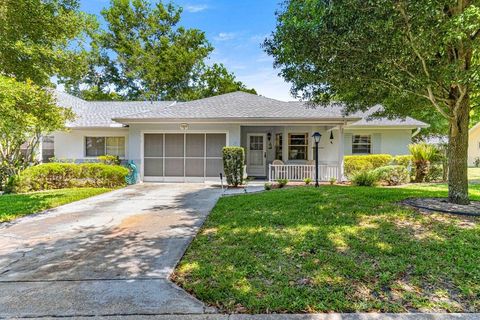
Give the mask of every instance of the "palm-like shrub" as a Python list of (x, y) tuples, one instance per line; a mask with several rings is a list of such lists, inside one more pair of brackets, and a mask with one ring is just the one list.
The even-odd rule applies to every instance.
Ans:
[(409, 145), (409, 149), (411, 154), (413, 158), (413, 162), (415, 166), (415, 182), (424, 182), (430, 170), (430, 166), (433, 161), (438, 160), (440, 153), (438, 149), (435, 145), (424, 143), (418, 143)]

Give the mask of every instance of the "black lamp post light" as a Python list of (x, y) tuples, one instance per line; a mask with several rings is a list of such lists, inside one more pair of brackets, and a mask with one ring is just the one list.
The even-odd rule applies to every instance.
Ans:
[(315, 132), (312, 136), (314, 138), (315, 146), (315, 187), (319, 187), (319, 156), (318, 158), (319, 143), (322, 136), (319, 132)]

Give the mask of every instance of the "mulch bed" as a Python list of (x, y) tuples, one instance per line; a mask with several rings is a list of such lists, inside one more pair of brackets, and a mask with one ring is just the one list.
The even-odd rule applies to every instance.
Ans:
[(411, 198), (403, 201), (401, 203), (408, 206), (418, 209), (422, 211), (435, 212), (459, 215), (472, 216), (480, 216), (480, 201), (473, 201), (468, 205), (460, 205), (449, 203), (447, 198)]

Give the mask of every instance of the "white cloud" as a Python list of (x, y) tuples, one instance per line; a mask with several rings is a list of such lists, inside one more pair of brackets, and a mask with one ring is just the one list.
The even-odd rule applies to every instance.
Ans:
[(231, 32), (220, 32), (216, 37), (215, 35), (214, 40), (219, 41), (226, 41), (234, 39), (236, 36), (236, 34)]
[(207, 9), (208, 9), (208, 5), (204, 4), (192, 4), (188, 5), (185, 5), (184, 10), (191, 13), (195, 13), (203, 11)]

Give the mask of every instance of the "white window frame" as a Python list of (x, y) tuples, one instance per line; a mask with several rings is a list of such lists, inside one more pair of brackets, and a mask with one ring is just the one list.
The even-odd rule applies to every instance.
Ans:
[[(352, 137), (352, 155), (365, 155), (372, 154), (372, 135), (370, 134), (353, 134)], [(354, 147), (356, 146), (368, 146), (368, 148), (369, 152), (365, 153), (366, 152), (354, 152)], [(367, 143), (362, 142), (360, 143), (355, 143), (355, 137), (368, 137), (369, 142)]]
[[(124, 142), (124, 154), (123, 156), (119, 156), (120, 159), (125, 159), (127, 152), (127, 147), (126, 149), (127, 141), (127, 140), (125, 136), (105, 136), (97, 135), (99, 136), (92, 135), (88, 135), (90, 136), (84, 136), (84, 157), (90, 159), (94, 159), (98, 157), (99, 156), (88, 156), (87, 153), (87, 139), (90, 138), (103, 138), (104, 140), (104, 153), (103, 155), (107, 155), (107, 139), (110, 138), (123, 138)], [(103, 156), (102, 155), (98, 155), (101, 156)]]
[[(309, 159), (309, 133), (307, 132), (289, 132), (287, 138), (287, 156), (289, 161), (308, 161)], [(304, 147), (305, 149), (305, 159), (292, 159), (290, 156), (290, 149), (292, 146), (299, 147)], [(301, 135), (305, 137), (305, 144), (300, 145), (292, 144), (291, 143), (291, 136), (293, 135)]]

